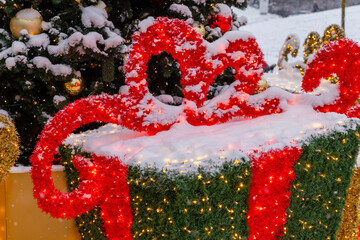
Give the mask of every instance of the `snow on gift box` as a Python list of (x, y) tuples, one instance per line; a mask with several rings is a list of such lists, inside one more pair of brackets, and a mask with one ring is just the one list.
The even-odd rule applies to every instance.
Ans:
[[(348, 118), (344, 113), (358, 97), (358, 55), (342, 54), (342, 51), (359, 52), (358, 46), (349, 40), (339, 41), (328, 47), (329, 51), (320, 51), (304, 77), (304, 90), (311, 91), (326, 71), (317, 72), (325, 55), (338, 53), (342, 57), (336, 73), (340, 78), (339, 87), (319, 95), (293, 94), (274, 87), (256, 95), (251, 95), (260, 79), (264, 65), (262, 52), (251, 34), (242, 32), (229, 32), (216, 42), (208, 43), (190, 26), (180, 20), (163, 18), (153, 19), (149, 18), (141, 24), (140, 31), (134, 34), (132, 49), (125, 65), (127, 87), (118, 95), (109, 96), (105, 94), (81, 99), (67, 106), (53, 117), (45, 127), (31, 159), (34, 194), (40, 207), (54, 217), (74, 218), (98, 205), (106, 239), (275, 239), (279, 238), (318, 239), (334, 238), (339, 227), (347, 190), (358, 150), (358, 132), (359, 120)], [(75, 155), (72, 160), (81, 180), (77, 189), (65, 194), (55, 189), (50, 173), (50, 168), (58, 147), (72, 131), (83, 125), (96, 121), (100, 121), (113, 124), (81, 138), (82, 150), (92, 153), (91, 158)], [(149, 93), (146, 80), (146, 64), (152, 55), (164, 51), (170, 53), (179, 62), (186, 101), (180, 106), (169, 106), (158, 101)], [(206, 92), (213, 79), (227, 67), (232, 67), (236, 70), (235, 82), (219, 95), (210, 101), (206, 100)], [(351, 67), (354, 83), (342, 73)], [(65, 143), (75, 145), (77, 137), (73, 136)]]

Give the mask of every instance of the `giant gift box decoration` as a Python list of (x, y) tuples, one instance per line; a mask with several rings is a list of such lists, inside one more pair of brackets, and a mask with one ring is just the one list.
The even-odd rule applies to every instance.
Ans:
[[(245, 32), (228, 32), (220, 39), (212, 43), (207, 42), (190, 26), (182, 20), (163, 18), (154, 19), (149, 18), (140, 24), (140, 30), (133, 35), (133, 44), (125, 66), (127, 86), (122, 89), (121, 94), (111, 96), (106, 94), (81, 99), (70, 104), (54, 116), (44, 128), (31, 158), (34, 187), (34, 196), (37, 200), (40, 208), (58, 218), (73, 218), (90, 210), (95, 206), (100, 205), (104, 231), (107, 239), (126, 239), (139, 238), (160, 230), (155, 229), (132, 232), (132, 227), (141, 223), (141, 210), (136, 203), (141, 197), (131, 195), (145, 177), (141, 176), (135, 181), (136, 167), (126, 165), (121, 158), (99, 156), (94, 154), (88, 159), (77, 154), (72, 160), (82, 179), (77, 189), (64, 194), (56, 189), (51, 178), (50, 169), (59, 145), (77, 128), (85, 124), (97, 121), (117, 124), (129, 129), (154, 134), (169, 129), (175, 124), (185, 121), (194, 126), (211, 125), (227, 122), (231, 120), (244, 120), (261, 116), (284, 113), (291, 105), (306, 104), (319, 111), (345, 113), (355, 117), (357, 108), (349, 109), (359, 95), (360, 47), (351, 40), (343, 39), (329, 44), (318, 53), (310, 64), (303, 81), (303, 89), (310, 92), (319, 85), (321, 78), (335, 72), (339, 77), (339, 88), (316, 96), (305, 94), (295, 95), (276, 88), (271, 88), (257, 95), (252, 95), (262, 74), (264, 66), (263, 55), (252, 35)], [(277, 149), (257, 150), (247, 153), (251, 161), (250, 169), (245, 167), (239, 172), (251, 177), (251, 181), (236, 182), (249, 190), (243, 192), (238, 189), (237, 194), (246, 198), (248, 205), (241, 209), (242, 214), (234, 213), (234, 209), (224, 207), (219, 203), (216, 208), (225, 209), (231, 222), (237, 217), (241, 218), (243, 232), (239, 233), (230, 229), (232, 238), (239, 239), (247, 235), (249, 239), (258, 239), (297, 238), (292, 231), (298, 228), (299, 221), (292, 221), (289, 217), (301, 214), (297, 208), (296, 196), (301, 196), (308, 185), (297, 188), (296, 178), (298, 173), (312, 174), (311, 164), (316, 165), (316, 161), (311, 163), (307, 157), (314, 152), (313, 145), (291, 141), (287, 146)], [(152, 96), (147, 87), (146, 65), (152, 55), (160, 54), (164, 50), (177, 60), (182, 77), (181, 81), (184, 91), (185, 100), (181, 106), (170, 106), (162, 103)], [(346, 147), (350, 146), (351, 150), (338, 156), (339, 161), (323, 163), (329, 169), (341, 163), (337, 168), (346, 169), (341, 175), (324, 183), (334, 187), (342, 185), (342, 190), (338, 190), (338, 206), (343, 206), (347, 188), (357, 152), (356, 123), (349, 121), (341, 134), (339, 144)], [(234, 68), (236, 81), (218, 96), (208, 102), (206, 97), (209, 86), (217, 75), (221, 74), (228, 66)], [(306, 230), (319, 229), (318, 233), (334, 237), (341, 218), (341, 212), (338, 208), (334, 213), (335, 218), (326, 218), (329, 213), (324, 212), (324, 222), (315, 227), (304, 220)], [(189, 235), (189, 239), (199, 239), (203, 236), (210, 236), (213, 229), (209, 224), (195, 232), (185, 225), (179, 232)], [(169, 217), (165, 210), (163, 222), (173, 222), (176, 214)], [(205, 173), (194, 178), (197, 185), (204, 181)], [(227, 175), (223, 174), (218, 176), (219, 181), (228, 184)], [(231, 165), (236, 169), (236, 165), (247, 164), (235, 159)], [(171, 235), (159, 234), (165, 239), (177, 238)], [(156, 177), (148, 177), (149, 182), (156, 182)], [(195, 199), (187, 205), (198, 205)], [(330, 137), (330, 141), (337, 142), (337, 137)], [(174, 194), (182, 194), (174, 187)], [(176, 204), (183, 200), (175, 197)], [(323, 211), (334, 210), (331, 206)], [(326, 220), (336, 223), (327, 225)], [(240, 226), (230, 225), (233, 230)], [(315, 149), (322, 156), (321, 149)], [(162, 202), (168, 202), (166, 195)], [(309, 207), (307, 211), (315, 210)], [(299, 189), (303, 190), (294, 195)]]

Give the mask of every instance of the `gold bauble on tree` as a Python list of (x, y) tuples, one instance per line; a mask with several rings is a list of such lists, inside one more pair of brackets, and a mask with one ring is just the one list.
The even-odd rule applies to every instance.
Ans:
[(77, 78), (72, 78), (71, 81), (64, 83), (66, 92), (70, 94), (71, 95), (77, 95), (82, 91), (83, 87), (84, 81), (82, 77), (75, 77)]
[(42, 31), (42, 21), (43, 21), (42, 17), (38, 11), (34, 9), (30, 8), (26, 8), (26, 9), (21, 10), (11, 19), (10, 24), (10, 29), (14, 37), (18, 39), (20, 36), (20, 31), (24, 29), (26, 29), (27, 30), (29, 34), (36, 35), (41, 33)]
[(267, 80), (263, 78), (260, 79), (262, 80), (259, 80), (256, 88), (254, 92), (254, 94), (256, 94), (260, 93), (264, 91), (268, 88), (269, 88), (269, 86)]
[(269, 87), (267, 80), (263, 78), (260, 78), (262, 79), (258, 81), (258, 85), (260, 88), (264, 88), (265, 89)]
[(197, 32), (201, 34), (202, 37), (204, 37), (206, 33), (206, 31), (204, 25), (199, 22), (197, 22), (195, 21), (193, 25), (193, 27)]

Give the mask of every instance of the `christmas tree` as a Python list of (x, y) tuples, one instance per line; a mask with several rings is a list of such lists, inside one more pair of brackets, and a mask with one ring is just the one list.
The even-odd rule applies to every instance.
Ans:
[[(123, 63), (131, 43), (131, 35), (136, 31), (143, 20), (149, 17), (165, 16), (182, 19), (195, 27), (207, 41), (214, 41), (230, 30), (235, 30), (246, 23), (246, 18), (238, 18), (231, 10), (231, 6), (246, 8), (246, 0), (188, 0), (184, 1), (176, 0), (167, 1), (161, 0), (134, 1), (126, 0), (107, 1), (85, 0), (0, 0), (1, 23), (0, 28), (0, 109), (7, 110), (14, 120), (21, 139), (21, 156), (18, 162), (28, 165), (28, 157), (33, 150), (37, 137), (45, 123), (58, 111), (67, 104), (79, 98), (101, 93), (117, 93), (124, 82)], [(170, 99), (169, 104), (178, 104), (182, 96), (182, 88), (179, 82), (180, 75), (176, 61), (166, 52), (152, 58), (148, 65), (148, 82), (150, 91), (155, 95), (169, 94), (175, 96)], [(215, 86), (233, 81), (232, 69), (228, 69), (215, 81)]]

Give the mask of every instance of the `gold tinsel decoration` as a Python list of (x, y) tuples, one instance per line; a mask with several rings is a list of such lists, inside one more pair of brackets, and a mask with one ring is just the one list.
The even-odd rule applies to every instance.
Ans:
[(14, 125), (8, 118), (0, 113), (0, 182), (5, 178), (10, 168), (14, 165), (17, 158), (19, 154), (19, 139), (18, 134)]
[(306, 38), (304, 44), (304, 53), (303, 51), (304, 59), (304, 63), (306, 63), (308, 62), (308, 58), (310, 55), (315, 53), (321, 48), (322, 44), (322, 40), (319, 33), (318, 33), (314, 31), (310, 33), (309, 34)]
[(286, 39), (284, 43), (280, 52), (278, 62), (278, 66), (279, 70), (283, 68), (285, 68), (286, 65), (285, 62), (288, 62), (289, 58), (288, 55), (291, 54), (291, 56), (295, 58), (297, 55), (299, 48), (299, 40), (297, 35), (295, 34), (290, 34)]
[(340, 228), (337, 233), (337, 239), (343, 239), (341, 240), (347, 239), (356, 240), (358, 235), (358, 227), (360, 223), (360, 168), (356, 168), (353, 172), (349, 189), (347, 191), (347, 197), (345, 205), (343, 212), (342, 219), (340, 226)]
[(326, 45), (328, 42), (333, 41), (340, 39), (345, 38), (345, 34), (344, 29), (342, 29), (339, 25), (335, 24), (332, 24), (325, 29), (324, 34), (322, 39), (323, 45)]

